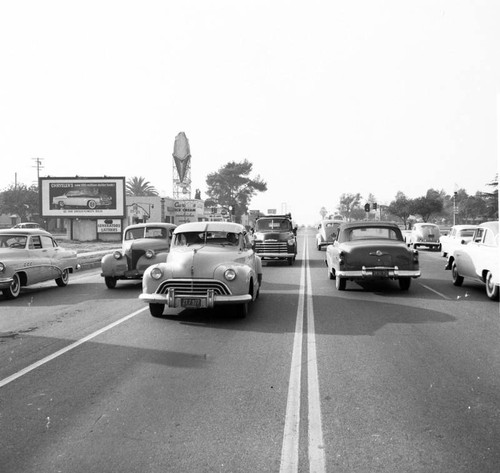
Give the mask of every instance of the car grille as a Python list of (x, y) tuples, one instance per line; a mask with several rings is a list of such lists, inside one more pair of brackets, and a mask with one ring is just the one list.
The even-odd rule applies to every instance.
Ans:
[(261, 242), (255, 242), (255, 249), (256, 253), (282, 253), (286, 254), (288, 252), (287, 245), (287, 241), (274, 241), (272, 242), (265, 241)]
[(144, 255), (145, 254), (145, 250), (140, 249), (142, 250), (132, 250), (129, 257), (128, 255), (127, 257), (128, 265), (128, 269), (136, 269), (137, 263), (140, 257)]
[(208, 290), (212, 289), (215, 295), (230, 295), (231, 293), (227, 286), (223, 282), (209, 279), (169, 279), (160, 284), (156, 292), (159, 294), (166, 294), (170, 288), (174, 289), (176, 295), (207, 296)]

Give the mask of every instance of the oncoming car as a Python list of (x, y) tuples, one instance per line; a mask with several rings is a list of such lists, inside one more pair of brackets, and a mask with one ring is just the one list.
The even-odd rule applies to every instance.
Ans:
[(125, 230), (123, 236), (122, 250), (117, 250), (112, 254), (105, 255), (101, 261), (101, 275), (104, 279), (106, 286), (110, 289), (115, 288), (118, 280), (133, 280), (141, 279), (147, 267), (160, 262), (165, 262), (170, 248), (173, 231), (177, 225), (166, 223), (146, 223), (129, 225)]
[(27, 286), (53, 279), (59, 287), (67, 286), (69, 279), (69, 274), (79, 269), (76, 251), (66, 250), (60, 247), (51, 234), (43, 230), (35, 229), (7, 229), (0, 231), (0, 287), (5, 298), (12, 299), (16, 298), (20, 295), (21, 287)]
[(390, 222), (371, 221), (373, 222), (361, 222), (345, 223), (341, 225), (336, 239), (333, 244), (327, 247), (325, 261), (330, 279), (335, 279), (337, 290), (345, 290), (347, 280), (356, 281), (380, 279), (391, 279), (398, 280), (401, 290), (409, 290), (412, 278), (420, 277), (418, 251), (407, 248), (400, 229), (397, 224)]
[(225, 304), (233, 304), (239, 316), (244, 317), (248, 314), (248, 305), (258, 297), (262, 281), (262, 265), (260, 257), (254, 252), (252, 241), (244, 226), (235, 223), (217, 222), (193, 222), (180, 225), (174, 230), (173, 240), (166, 263), (161, 263), (150, 266), (144, 273), (142, 286), (143, 290), (139, 298), (149, 304), (151, 315), (158, 317), (162, 315), (165, 307), (172, 308), (203, 309)]

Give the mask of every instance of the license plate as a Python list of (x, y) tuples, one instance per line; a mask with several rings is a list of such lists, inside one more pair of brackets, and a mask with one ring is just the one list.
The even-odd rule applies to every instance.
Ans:
[(201, 299), (182, 299), (181, 302), (181, 306), (187, 308), (200, 308), (201, 306)]
[(373, 276), (376, 277), (387, 277), (388, 275), (388, 271), (386, 270), (373, 270), (372, 273)]

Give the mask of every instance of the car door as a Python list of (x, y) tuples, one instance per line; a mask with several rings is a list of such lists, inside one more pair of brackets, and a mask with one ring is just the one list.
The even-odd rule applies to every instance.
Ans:
[(476, 267), (477, 260), (480, 255), (480, 247), (482, 246), (485, 230), (484, 228), (478, 228), (476, 231), (472, 240), (469, 244), (460, 245), (455, 252), (457, 267), (460, 275), (466, 277), (477, 278)]
[(60, 276), (63, 268), (63, 262), (59, 253), (59, 248), (55, 242), (54, 242), (53, 238), (47, 235), (41, 235), (42, 248), (42, 252), (44, 256), (49, 258), (50, 264), (47, 268), (47, 272), (44, 276), (44, 279), (54, 279)]
[(28, 284), (32, 284), (50, 279), (52, 276), (51, 259), (47, 252), (43, 249), (40, 235), (32, 235), (29, 237), (28, 248), (28, 258), (25, 263), (26, 271), (28, 278)]

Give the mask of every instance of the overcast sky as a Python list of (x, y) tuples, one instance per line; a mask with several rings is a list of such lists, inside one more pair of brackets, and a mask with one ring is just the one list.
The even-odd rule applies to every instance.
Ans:
[(30, 185), (38, 178), (34, 157), (42, 160), (41, 176), (143, 176), (165, 196), (172, 196), (172, 154), (175, 136), (182, 130), (190, 141), (192, 160), (192, 195), (198, 187), (204, 196), (206, 176), (231, 161), (250, 160), (254, 172), (268, 183), (268, 191), (255, 197), (250, 208), (290, 210), (299, 223), (315, 223), (323, 206), (333, 212), (342, 193), (373, 194), (380, 203), (389, 203), (400, 189), (412, 198), (422, 196), (430, 187), (452, 193), (456, 186), (474, 194), (494, 178), (498, 168), (500, 125), (500, 0), (289, 1), (267, 0), (49, 1), (0, 1), (0, 191), (16, 181)]

